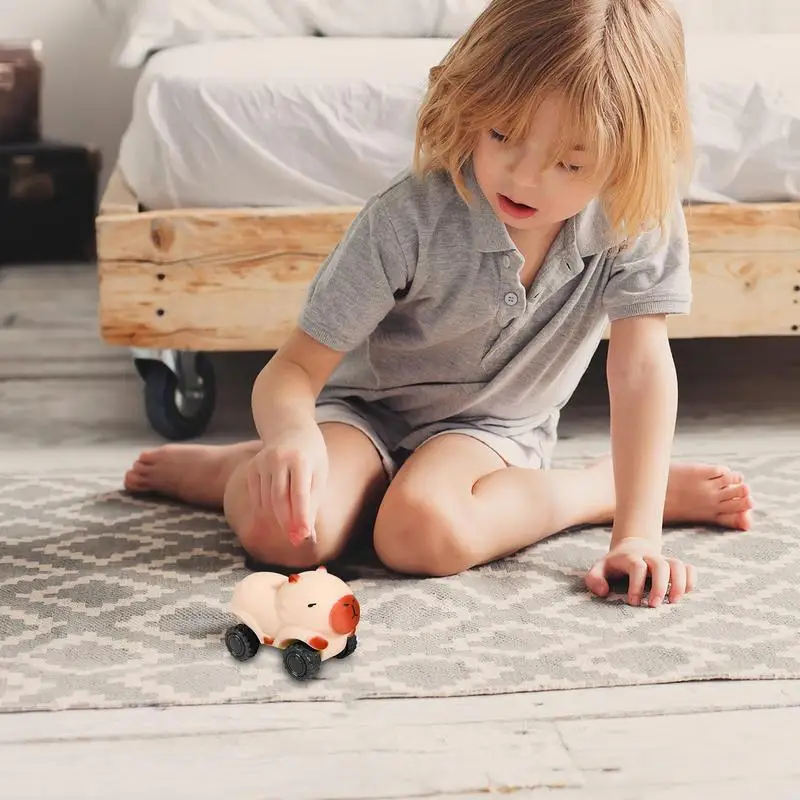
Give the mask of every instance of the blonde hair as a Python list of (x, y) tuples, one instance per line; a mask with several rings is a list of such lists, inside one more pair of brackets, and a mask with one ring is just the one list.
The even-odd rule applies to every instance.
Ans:
[(440, 169), (450, 173), (462, 198), (470, 202), (461, 171), (480, 137), (496, 127), (512, 142), (524, 140), (537, 108), (553, 92), (564, 100), (571, 116), (551, 154), (552, 164), (563, 160), (579, 139), (589, 149), (600, 169), (611, 169), (600, 196), (610, 227), (625, 239), (666, 222), (689, 171), (692, 155), (691, 128), (686, 91), (684, 31), (679, 16), (667, 0), (493, 0), (430, 74), (429, 89), (418, 116), (414, 164), (417, 175)]

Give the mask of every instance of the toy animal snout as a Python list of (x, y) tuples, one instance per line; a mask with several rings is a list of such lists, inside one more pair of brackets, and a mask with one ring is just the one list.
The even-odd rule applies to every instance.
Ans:
[(342, 597), (334, 604), (331, 610), (329, 619), (331, 629), (338, 634), (343, 635), (349, 635), (355, 632), (360, 619), (360, 607), (358, 602), (354, 595), (350, 594)]

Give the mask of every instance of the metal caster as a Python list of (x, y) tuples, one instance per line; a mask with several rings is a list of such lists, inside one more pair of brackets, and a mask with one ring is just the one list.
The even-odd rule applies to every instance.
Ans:
[(159, 434), (169, 440), (178, 441), (196, 437), (205, 431), (213, 414), (216, 398), (216, 387), (213, 367), (209, 359), (203, 354), (183, 351), (137, 349), (132, 350), (135, 365), (144, 382), (145, 411), (151, 427)]

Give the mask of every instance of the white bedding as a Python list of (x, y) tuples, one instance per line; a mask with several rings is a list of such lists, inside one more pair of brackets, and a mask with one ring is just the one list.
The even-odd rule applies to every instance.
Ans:
[[(439, 61), (451, 44), (451, 39), (282, 37), (222, 41), (168, 49), (149, 59), (138, 84), (131, 123), (121, 144), (120, 167), (141, 202), (151, 208), (198, 206), (304, 206), (361, 203), (409, 165), (413, 144), (415, 117), (430, 67)], [(689, 76), (696, 151), (696, 172), (687, 197), (694, 201), (725, 202), (800, 201), (800, 36), (724, 36), (688, 36)]]
[(487, 4), (489, 0), (104, 0), (115, 4), (124, 21), (124, 32), (116, 49), (115, 63), (122, 67), (138, 67), (144, 64), (151, 53), (182, 45), (230, 39), (294, 36), (385, 37), (456, 37), (461, 35)]

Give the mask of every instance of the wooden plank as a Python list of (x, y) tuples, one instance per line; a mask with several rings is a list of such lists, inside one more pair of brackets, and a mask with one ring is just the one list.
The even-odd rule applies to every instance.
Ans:
[[(600, 787), (630, 784), (638, 785), (700, 787), (704, 781), (749, 781), (754, 784), (763, 780), (795, 780), (800, 787), (800, 763), (797, 758), (797, 744), (800, 740), (800, 709), (773, 709), (767, 710), (699, 714), (686, 717), (678, 715), (647, 718), (558, 722), (557, 727), (576, 765), (593, 778), (592, 784)], [(703, 791), (695, 791), (691, 796), (704, 797)], [(760, 791), (752, 796), (763, 796)]]
[[(105, 265), (101, 272), (100, 299), (102, 336), (109, 344), (193, 350), (275, 350), (284, 342), (298, 318), (317, 264), (303, 254), (276, 259), (271, 268), (229, 266), (199, 261), (191, 268), (172, 269), (128, 260)], [(769, 254), (749, 253), (733, 255), (698, 254), (693, 258), (694, 301), (691, 315), (669, 319), (670, 334), (675, 338), (800, 335), (800, 294), (793, 288), (800, 283), (800, 254)]]
[(322, 208), (271, 208), (172, 210), (122, 215), (106, 218), (100, 217), (97, 222), (98, 251), (104, 260), (125, 262), (129, 260), (164, 266), (208, 265), (245, 274), (257, 266), (267, 266), (280, 272), (291, 271), (291, 260), (298, 259), (315, 264), (314, 272), (321, 261), (337, 244), (358, 212), (356, 207), (343, 206)]
[(56, 798), (107, 798), (111, 780), (115, 798), (255, 797), (278, 800), (371, 800), (375, 798), (404, 798), (470, 792), (503, 793), (541, 786), (580, 787), (583, 783), (552, 723), (515, 723), (434, 725), (412, 729), (392, 728), (375, 718), (371, 727), (357, 735), (346, 729), (317, 729), (300, 726), (279, 731), (149, 738), (95, 739), (88, 730), (84, 739), (60, 744), (32, 743), (5, 745), (0, 752), (3, 794), (16, 800)]
[(54, 714), (0, 713), (0, 744), (26, 742), (51, 742), (85, 738), (90, 730), (92, 738), (144, 737), (288, 730), (300, 727), (331, 730), (345, 727), (359, 736), (379, 719), (388, 727), (418, 727), (495, 722), (603, 720), (610, 719), (648, 718), (665, 714), (688, 716), (698, 713), (767, 709), (782, 707), (800, 709), (800, 681), (719, 681), (445, 698), (368, 699), (352, 703), (334, 702), (291, 702), (230, 704), (193, 707), (138, 708), (64, 711)]
[(737, 253), (754, 251), (764, 253), (800, 253), (800, 203), (764, 203), (760, 204), (719, 204), (687, 205), (685, 210), (692, 249), (694, 253)]
[(275, 350), (284, 342), (302, 307), (309, 284), (324, 259), (342, 236), (357, 210), (342, 208), (332, 211), (263, 209), (247, 211), (148, 213), (98, 220), (98, 235), (101, 329), (104, 340), (112, 344), (204, 350)]
[(800, 336), (800, 292), (794, 288), (800, 286), (800, 250), (792, 253), (742, 252), (738, 253), (702, 252), (693, 254), (692, 266), (694, 301), (690, 315), (672, 317), (669, 321), (670, 335), (675, 338), (758, 336)]
[[(132, 219), (116, 219), (112, 221), (116, 231), (112, 238), (104, 241), (105, 257), (124, 260), (131, 252), (124, 249), (127, 240), (134, 247), (136, 259), (152, 257), (156, 263), (175, 263), (182, 258), (206, 256), (214, 252), (215, 237), (223, 240), (234, 229), (234, 240), (226, 242), (228, 249), (246, 247), (255, 222), (257, 235), (284, 236), (298, 233), (304, 238), (306, 225), (312, 225), (328, 237), (322, 248), (325, 253), (333, 249), (359, 210), (360, 206), (286, 208), (172, 209), (138, 213), (138, 203), (118, 169), (111, 177), (106, 194), (110, 205), (101, 208), (102, 214), (134, 215)], [(800, 252), (800, 203), (761, 203), (757, 204), (692, 204), (684, 207), (693, 252)], [(193, 237), (199, 228), (209, 236), (204, 242)], [(151, 235), (155, 237), (156, 248), (147, 250)], [(104, 219), (100, 227), (107, 228), (109, 221)], [(179, 241), (172, 242), (173, 231)], [(192, 253), (192, 245), (199, 247)]]
[(128, 214), (138, 212), (139, 206), (137, 199), (122, 175), (121, 169), (117, 166), (111, 176), (101, 200), (99, 212), (101, 216), (105, 215)]
[(198, 264), (192, 268), (169, 272), (134, 262), (118, 262), (115, 269), (102, 273), (100, 287), (100, 320), (102, 337), (109, 344), (202, 351), (277, 350), (284, 342), (296, 321), (305, 299), (313, 267), (300, 259), (292, 259), (272, 269), (231, 270)]
[[(704, 800), (752, 800), (760, 796), (772, 800), (798, 800), (799, 796), (796, 779), (779, 780), (756, 779), (744, 783), (738, 780), (707, 781), (689, 786), (682, 784), (667, 786), (653, 786), (650, 782), (637, 785), (619, 785), (603, 788), (593, 785), (578, 789), (542, 787), (516, 794), (511, 792), (511, 800), (586, 800), (695, 800), (700, 797)], [(478, 794), (459, 794), (426, 798), (418, 798), (415, 800), (487, 800), (486, 793)]]
[[(113, 733), (90, 725), (75, 730), (73, 740), (24, 740), (4, 745), (0, 753), (4, 789), (16, 798), (100, 798), (107, 792), (107, 780), (115, 778), (115, 794), (121, 797), (208, 797), (224, 791), (231, 796), (273, 798), (341, 798), (369, 800), (394, 797), (466, 797), (493, 794), (528, 796), (558, 790), (568, 797), (595, 798), (647, 798), (712, 797), (711, 788), (736, 790), (726, 798), (762, 796), (766, 786), (776, 791), (769, 798), (793, 797), (783, 791), (797, 786), (800, 770), (795, 754), (800, 712), (796, 709), (777, 709), (551, 722), (525, 719), (445, 722), (417, 721), (411, 712), (417, 701), (392, 700), (392, 708), (407, 709), (404, 725), (375, 714), (354, 727), (346, 716), (323, 727), (311, 726), (303, 715), (265, 730), (216, 731), (202, 728), (176, 733), (167, 727), (146, 736), (123, 727)], [(93, 712), (97, 721), (108, 712)], [(57, 724), (60, 714), (46, 716)], [(151, 708), (153, 718), (165, 713)], [(319, 705), (299, 703), (296, 708)]]
[[(181, 210), (100, 217), (98, 224), (101, 335), (109, 344), (192, 350), (275, 350), (284, 342), (300, 313), (309, 285), (319, 266), (346, 230), (357, 211), (354, 207), (330, 209)], [(800, 335), (800, 226), (800, 204), (759, 206), (706, 206), (690, 209), (696, 299), (691, 316), (670, 319), (670, 334), (675, 338)]]

